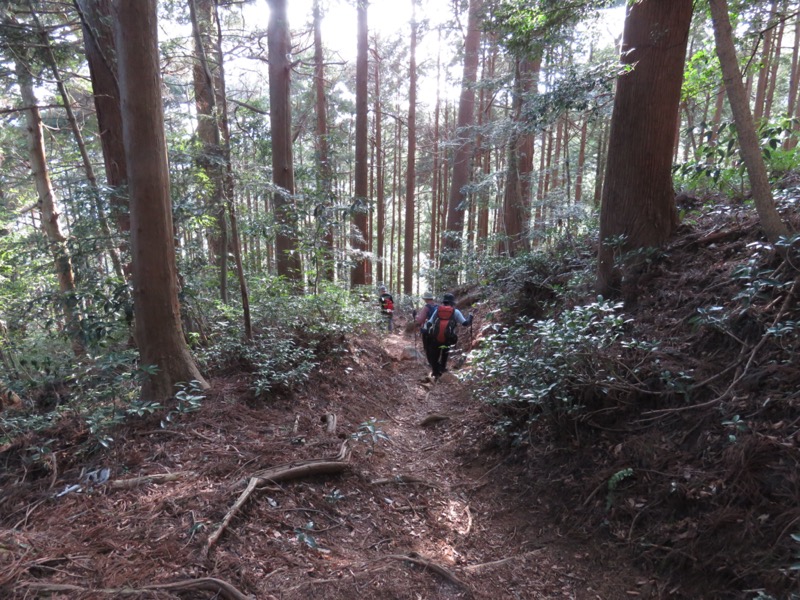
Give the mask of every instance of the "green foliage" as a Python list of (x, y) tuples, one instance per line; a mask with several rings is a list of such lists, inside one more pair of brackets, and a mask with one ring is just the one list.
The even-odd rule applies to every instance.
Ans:
[(218, 305), (211, 330), (211, 344), (206, 348), (198, 348), (197, 357), (209, 367), (222, 369), (240, 366), (253, 373), (252, 389), (258, 395), (263, 397), (273, 392), (286, 393), (304, 384), (319, 363), (321, 355), (334, 356), (345, 351), (346, 334), (363, 327), (369, 321), (371, 312), (365, 310), (356, 297), (340, 287), (324, 282), (320, 294), (303, 296), (295, 295), (290, 284), (281, 278), (266, 277), (255, 283), (251, 291), (251, 302), (255, 336), (250, 342), (241, 340), (241, 320), (240, 309)]
[(390, 439), (380, 426), (383, 422), (371, 417), (370, 419), (360, 424), (357, 431), (351, 434), (351, 439), (368, 444), (368, 449), (367, 454), (372, 455), (376, 447), (379, 443)]
[(474, 369), (468, 376), (474, 386), (475, 396), (491, 403), (527, 403), (544, 414), (553, 417), (578, 411), (590, 397), (606, 393), (605, 385), (619, 384), (621, 377), (617, 373), (617, 356), (622, 349), (638, 346), (633, 340), (625, 340), (626, 326), (630, 321), (619, 312), (622, 306), (600, 299), (596, 302), (565, 311), (557, 318), (536, 321), (520, 317), (515, 324), (486, 339), (478, 350), (473, 352)]
[[(697, 148), (693, 159), (675, 166), (673, 171), (677, 186), (689, 189), (718, 189), (724, 191), (732, 191), (743, 197), (747, 180), (746, 168), (742, 158), (734, 123), (729, 121), (724, 121), (720, 125), (715, 136), (710, 124), (702, 123), (698, 126), (702, 135), (702, 142)], [(772, 180), (776, 180), (789, 172), (797, 170), (800, 165), (800, 151), (797, 147), (789, 148), (785, 145), (789, 138), (797, 135), (795, 119), (782, 119), (778, 121), (765, 124), (758, 131), (762, 155)]]

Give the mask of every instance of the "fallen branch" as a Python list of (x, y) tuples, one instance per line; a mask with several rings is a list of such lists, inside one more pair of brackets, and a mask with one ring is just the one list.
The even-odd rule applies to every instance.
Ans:
[(24, 586), (32, 590), (40, 592), (70, 592), (99, 594), (113, 596), (128, 596), (141, 595), (143, 591), (167, 590), (180, 592), (195, 591), (207, 591), (215, 593), (215, 597), (219, 597), (228, 600), (252, 600), (250, 596), (245, 595), (232, 585), (224, 581), (214, 578), (202, 578), (194, 580), (187, 580), (163, 584), (153, 584), (138, 588), (93, 589), (69, 584), (56, 584), (41, 582), (20, 582), (16, 585)]
[(472, 597), (472, 591), (468, 585), (445, 568), (421, 556), (414, 551), (406, 555), (387, 555), (385, 558), (403, 561), (412, 563), (422, 567), (435, 573), (441, 577), (465, 591), (469, 597)]
[(194, 475), (192, 471), (180, 471), (171, 473), (155, 474), (126, 479), (112, 480), (107, 483), (108, 487), (115, 489), (129, 489), (150, 483), (162, 483), (179, 480)]
[(259, 471), (251, 475), (247, 486), (225, 516), (219, 527), (210, 536), (204, 548), (207, 555), (211, 548), (219, 539), (231, 521), (259, 484), (267, 482), (276, 482), (299, 478), (311, 475), (340, 473), (347, 468), (350, 454), (348, 440), (344, 441), (338, 455), (333, 459), (314, 459), (306, 461), (296, 462), (280, 465)]

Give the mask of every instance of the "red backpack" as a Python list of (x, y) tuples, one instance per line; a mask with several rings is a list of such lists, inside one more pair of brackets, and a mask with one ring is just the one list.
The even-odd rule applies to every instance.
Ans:
[(457, 342), (456, 327), (456, 321), (454, 317), (455, 307), (447, 305), (440, 305), (435, 316), (432, 329), (435, 340), (440, 344), (453, 345)]

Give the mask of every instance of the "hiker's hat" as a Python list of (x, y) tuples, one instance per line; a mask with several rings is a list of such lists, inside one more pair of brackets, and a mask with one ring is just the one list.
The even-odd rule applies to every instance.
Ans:
[(388, 291), (385, 285), (381, 285), (383, 286), (380, 286), (379, 291), (384, 292)]
[(445, 293), (442, 298), (443, 302), (449, 302), (454, 303), (455, 301), (455, 296), (451, 293)]
[(430, 291), (425, 291), (422, 295), (422, 299), (425, 300), (433, 300), (434, 296), (432, 292)]

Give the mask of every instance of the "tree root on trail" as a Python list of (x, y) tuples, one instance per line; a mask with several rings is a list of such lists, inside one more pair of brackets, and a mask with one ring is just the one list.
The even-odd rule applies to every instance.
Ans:
[(451, 418), (449, 415), (445, 415), (437, 413), (430, 413), (424, 418), (422, 420), (419, 424), (420, 427), (424, 427), (443, 421), (448, 420)]
[(251, 475), (247, 486), (226, 515), (217, 530), (212, 533), (207, 542), (204, 550), (207, 555), (211, 548), (219, 539), (233, 518), (260, 483), (284, 481), (314, 475), (339, 473), (345, 470), (349, 465), (350, 450), (347, 439), (342, 443), (338, 455), (331, 459), (314, 459), (283, 464), (258, 471)]
[(441, 566), (423, 557), (415, 552), (404, 555), (388, 555), (384, 558), (413, 563), (435, 573), (447, 581), (455, 585), (467, 593), (468, 598), (473, 596), (472, 591), (470, 587), (448, 570)]
[(470, 572), (477, 572), (487, 568), (497, 567), (510, 562), (526, 558), (541, 551), (541, 547), (519, 555), (512, 556), (497, 560), (478, 564), (471, 565), (464, 567), (464, 570)]
[(107, 483), (109, 488), (118, 489), (129, 489), (150, 483), (163, 483), (177, 480), (194, 475), (192, 471), (180, 471), (171, 473), (155, 474), (126, 479), (112, 480)]
[(35, 592), (48, 593), (69, 592), (98, 594), (112, 596), (137, 596), (147, 591), (172, 591), (176, 592), (205, 591), (213, 593), (214, 598), (223, 598), (227, 600), (252, 600), (250, 596), (246, 595), (229, 583), (215, 578), (201, 578), (192, 580), (185, 580), (171, 583), (147, 585), (139, 588), (96, 589), (67, 584), (51, 584), (43, 582), (18, 582), (17, 585), (25, 587)]

